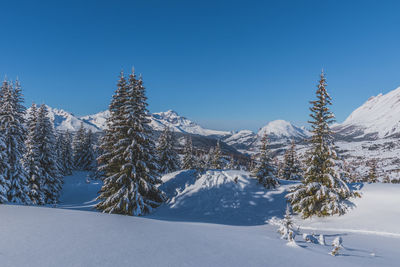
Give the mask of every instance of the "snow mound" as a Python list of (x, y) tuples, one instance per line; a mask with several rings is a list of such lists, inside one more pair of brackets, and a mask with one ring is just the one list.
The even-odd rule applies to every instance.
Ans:
[(257, 180), (249, 176), (249, 173), (244, 171), (225, 170), (209, 170), (197, 177), (193, 171), (182, 171), (167, 175), (162, 178), (164, 183), (160, 188), (166, 193), (169, 199), (167, 203), (160, 207), (152, 216), (153, 217), (175, 220), (187, 221), (210, 222), (222, 224), (237, 225), (258, 225), (265, 224), (266, 220), (271, 216), (281, 216), (283, 210), (286, 205), (285, 194), (285, 185), (275, 190), (267, 190), (259, 184)]

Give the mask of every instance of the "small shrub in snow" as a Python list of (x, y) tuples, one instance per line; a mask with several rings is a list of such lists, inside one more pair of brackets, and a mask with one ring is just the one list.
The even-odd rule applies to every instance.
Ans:
[(332, 244), (333, 248), (330, 254), (333, 256), (335, 256), (339, 254), (339, 251), (342, 247), (342, 238), (339, 236), (334, 239)]
[(294, 228), (294, 226), (292, 218), (290, 211), (289, 205), (287, 205), (286, 212), (283, 220), (281, 220), (280, 225), (280, 227), (278, 231), (281, 235), (282, 240), (283, 239), (287, 239), (289, 241), (293, 241), (295, 236), (295, 234), (293, 230)]

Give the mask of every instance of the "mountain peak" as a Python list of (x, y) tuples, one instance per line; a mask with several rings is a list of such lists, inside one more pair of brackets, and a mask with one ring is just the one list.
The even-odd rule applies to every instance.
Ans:
[(362, 105), (351, 113), (342, 124), (338, 125), (339, 129), (355, 129), (352, 131), (357, 131), (361, 133), (361, 136), (369, 134), (373, 134), (380, 138), (383, 138), (400, 132), (400, 87), (399, 87), (385, 94), (381, 94), (371, 97)]
[(281, 138), (285, 137), (286, 138), (303, 138), (309, 136), (309, 132), (303, 128), (298, 127), (287, 121), (279, 119), (280, 120), (275, 120), (270, 122), (265, 126), (261, 128), (257, 134), (259, 136), (261, 136), (265, 134), (275, 137)]

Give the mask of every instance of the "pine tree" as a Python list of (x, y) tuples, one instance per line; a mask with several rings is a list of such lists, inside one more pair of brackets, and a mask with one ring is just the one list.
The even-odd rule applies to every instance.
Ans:
[(211, 156), (211, 167), (214, 169), (222, 169), (221, 154), (220, 142), (218, 139), (215, 149), (214, 149), (212, 154), (210, 154)]
[(0, 134), (0, 204), (6, 202), (7, 202), (7, 193), (9, 189), (9, 182), (6, 178), (6, 170), (9, 168), (8, 163), (6, 150), (6, 146), (3, 140), (3, 138)]
[(162, 192), (155, 185), (161, 182), (157, 171), (159, 167), (156, 161), (154, 144), (150, 137), (151, 131), (148, 124), (149, 123), (145, 91), (143, 84), (142, 79), (137, 79), (133, 71), (129, 78), (129, 85), (122, 72), (115, 93), (109, 108), (110, 112), (110, 117), (107, 122), (108, 126), (101, 144), (101, 149), (102, 153), (98, 159), (100, 165), (98, 170), (104, 173), (103, 185), (98, 198), (99, 202), (95, 207), (104, 212), (139, 216), (148, 213), (154, 208), (158, 206), (166, 199)]
[(368, 174), (366, 178), (366, 182), (370, 183), (374, 183), (378, 182), (377, 169), (377, 163), (376, 159), (372, 159), (369, 163), (369, 169), (370, 167)]
[(186, 139), (184, 149), (184, 155), (182, 165), (182, 169), (186, 170), (193, 169), (195, 168), (193, 153), (192, 141), (191, 137), (187, 136)]
[(63, 175), (71, 175), (74, 168), (73, 156), (72, 145), (72, 137), (70, 132), (66, 131), (65, 133), (61, 134), (62, 140), (60, 157), (59, 159), (61, 167), (63, 171)]
[(95, 170), (95, 160), (94, 141), (94, 137), (93, 133), (90, 129), (87, 131), (85, 131), (83, 142), (83, 149), (81, 157), (80, 163), (82, 170), (91, 171)]
[(341, 179), (339, 174), (335, 169), (335, 161), (337, 157), (334, 147), (332, 131), (328, 125), (334, 121), (334, 114), (328, 109), (331, 104), (331, 98), (326, 90), (326, 82), (324, 73), (321, 73), (320, 79), (316, 93), (317, 100), (309, 102), (312, 104), (311, 111), (311, 124), (312, 130), (311, 145), (308, 158), (306, 163), (307, 167), (302, 184), (293, 189), (293, 191), (286, 196), (291, 203), (293, 211), (300, 213), (304, 219), (313, 216), (327, 216), (335, 214), (345, 214), (347, 206), (344, 202), (351, 197), (356, 196)]
[(24, 117), (25, 113), (25, 108), (23, 105), (23, 99), (20, 85), (18, 81), (13, 85), (7, 81), (4, 81), (0, 91), (0, 134), (3, 139), (5, 150), (5, 157), (2, 159), (6, 160), (5, 164), (7, 167), (5, 170), (4, 176), (7, 181), (8, 185), (7, 197), (9, 201), (15, 203), (30, 204), (29, 190), (27, 176), (22, 163), (22, 159), (25, 152), (25, 138), (26, 132), (24, 126), (25, 121)]
[(74, 136), (72, 145), (73, 151), (73, 155), (74, 167), (79, 170), (83, 170), (87, 163), (84, 158), (86, 151), (85, 153), (86, 139), (86, 131), (83, 125), (83, 123), (81, 123), (80, 127)]
[(293, 140), (290, 147), (286, 152), (284, 157), (284, 161), (281, 173), (281, 177), (286, 180), (301, 180), (302, 178), (302, 170), (296, 152), (296, 146), (294, 141)]
[(160, 172), (161, 174), (165, 174), (173, 172), (178, 170), (179, 168), (179, 163), (178, 156), (173, 147), (174, 141), (174, 137), (169, 128), (170, 127), (165, 127), (163, 132), (160, 136), (158, 141), (157, 150), (158, 159), (160, 168)]
[(269, 142), (268, 137), (265, 133), (261, 140), (261, 146), (257, 161), (256, 161), (254, 169), (251, 174), (258, 179), (259, 183), (263, 185), (266, 189), (276, 188), (279, 184), (279, 182), (275, 176), (275, 169), (271, 162), (273, 162), (269, 154), (268, 144)]
[(237, 169), (237, 165), (235, 160), (233, 156), (234, 155), (231, 155), (229, 163), (227, 167), (227, 169), (232, 170), (233, 170)]
[(291, 214), (289, 205), (287, 205), (285, 215), (280, 224), (280, 227), (278, 231), (281, 235), (282, 240), (283, 239), (287, 239), (289, 241), (293, 241), (294, 239), (294, 225), (293, 220)]
[(25, 142), (26, 150), (24, 157), (23, 163), (27, 174), (29, 191), (29, 196), (32, 203), (36, 205), (41, 205), (45, 204), (45, 198), (43, 190), (42, 191), (43, 182), (41, 178), (40, 161), (40, 156), (38, 140), (39, 131), (37, 122), (38, 116), (36, 104), (32, 104), (30, 111), (29, 116), (27, 123), (27, 137)]
[(43, 181), (42, 187), (45, 197), (45, 203), (50, 204), (56, 204), (58, 200), (62, 187), (62, 178), (59, 170), (57, 154), (55, 151), (56, 139), (54, 131), (53, 125), (48, 116), (48, 111), (45, 105), (41, 105), (37, 112), (37, 138), (36, 142), (40, 159), (39, 160), (39, 168), (41, 180)]

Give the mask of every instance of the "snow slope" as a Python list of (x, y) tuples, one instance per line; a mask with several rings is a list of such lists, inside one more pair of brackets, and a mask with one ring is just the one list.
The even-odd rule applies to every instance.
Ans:
[(383, 138), (400, 132), (400, 87), (384, 95), (382, 94), (369, 98), (364, 104), (352, 112), (348, 118), (341, 124), (337, 126), (338, 130), (348, 134), (356, 134), (362, 137), (369, 134), (374, 135), (379, 138)]
[[(192, 171), (181, 171), (164, 176), (162, 187), (171, 200), (149, 216), (141, 217), (114, 215), (75, 210), (80, 209), (87, 210), (92, 204), (100, 185), (96, 182), (86, 183), (87, 172), (75, 172), (72, 176), (66, 177), (61, 199), (61, 209), (7, 205), (0, 205), (1, 218), (0, 223), (0, 248), (1, 266), (139, 266), (309, 266), (313, 265), (334, 266), (397, 266), (400, 261), (400, 236), (381, 233), (398, 233), (396, 226), (400, 216), (393, 208), (399, 206), (400, 186), (376, 184), (364, 186), (361, 190), (364, 196), (356, 202), (357, 208), (346, 215), (321, 220), (305, 221), (296, 218), (302, 233), (324, 234), (327, 242), (325, 246), (304, 242), (300, 236), (296, 236), (296, 246), (289, 246), (277, 234), (277, 226), (258, 222), (275, 216), (282, 217), (284, 204), (283, 194), (291, 184), (284, 184), (277, 190), (268, 191), (257, 185), (247, 172), (211, 170), (197, 178)], [(330, 243), (338, 236), (342, 236), (344, 247), (336, 258), (327, 254), (331, 249)]]

